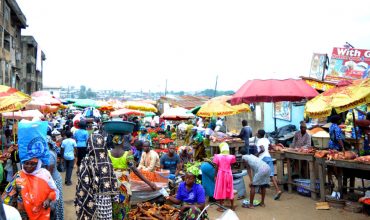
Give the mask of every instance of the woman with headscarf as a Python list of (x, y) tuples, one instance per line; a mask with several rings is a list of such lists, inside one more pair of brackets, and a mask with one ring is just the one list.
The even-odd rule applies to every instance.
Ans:
[[(191, 172), (187, 172), (185, 176), (185, 181), (180, 184), (176, 193), (176, 197), (172, 196), (166, 196), (165, 198), (173, 203), (177, 205), (181, 205), (179, 219), (186, 220), (193, 220), (198, 219), (198, 217), (201, 213), (205, 206), (205, 192), (202, 185), (196, 183), (196, 175)], [(200, 219), (208, 219), (207, 212), (204, 212)]]
[(117, 193), (118, 185), (113, 170), (112, 164), (108, 156), (108, 153), (105, 147), (104, 137), (99, 134), (92, 134), (88, 140), (88, 152), (85, 158), (82, 159), (81, 164), (78, 170), (78, 180), (76, 190), (75, 205), (76, 209), (77, 219), (112, 219), (112, 201), (117, 200), (118, 191)]
[(51, 138), (48, 138), (49, 152), (49, 165), (47, 168), (51, 174), (52, 177), (59, 191), (59, 197), (57, 201), (52, 203), (52, 209), (55, 210), (56, 218), (54, 219), (59, 220), (64, 220), (64, 207), (62, 182), (62, 178), (60, 174), (57, 169), (57, 154), (55, 149), (57, 148), (57, 147)]
[[(220, 200), (220, 204), (223, 205), (223, 201), (226, 199), (230, 200), (231, 205), (231, 209), (235, 209), (233, 201), (234, 197), (233, 182), (233, 177), (231, 167), (232, 164), (236, 162), (236, 159), (234, 155), (230, 155), (229, 145), (225, 142), (224, 142), (219, 145), (220, 150), (220, 154), (214, 155), (213, 163), (216, 165), (215, 170), (216, 176), (216, 180), (214, 193), (214, 197), (216, 200)], [(225, 211), (221, 208), (218, 208), (217, 211)]]
[(156, 189), (156, 185), (147, 180), (136, 168), (133, 163), (134, 159), (133, 155), (131, 151), (131, 147), (125, 144), (125, 135), (113, 135), (113, 144), (114, 148), (110, 151), (108, 151), (109, 158), (111, 159), (114, 171), (118, 180), (119, 186), (119, 201), (113, 203), (113, 219), (127, 219), (130, 206), (130, 199), (131, 193), (129, 181), (129, 170), (131, 170), (142, 180), (146, 183), (154, 190)]
[(19, 156), (22, 166), (22, 170), (18, 171), (11, 182), (6, 187), (2, 197), (5, 204), (9, 204), (17, 208), (23, 219), (38, 220), (50, 219), (50, 202), (58, 200), (59, 192), (49, 171), (43, 168), (42, 169), (42, 164), (49, 165), (49, 151), (46, 139), (47, 127), (48, 126), (47, 122), (30, 122), (26, 121), (19, 123), (18, 138), (19, 152)]
[(50, 219), (50, 203), (57, 200), (59, 192), (49, 171), (41, 167), (42, 163), (40, 159), (36, 158), (31, 159), (26, 161), (22, 161), (22, 170), (16, 173), (13, 180), (7, 186), (2, 196), (4, 203), (16, 207), (20, 213), (23, 219), (38, 220), (43, 220)]
[(188, 145), (191, 145), (195, 151), (194, 156), (195, 160), (201, 160), (204, 158), (206, 158), (205, 146), (204, 145), (204, 140), (203, 136), (199, 133), (198, 132), (197, 127), (193, 127), (192, 130), (193, 134), (192, 132), (191, 143)]

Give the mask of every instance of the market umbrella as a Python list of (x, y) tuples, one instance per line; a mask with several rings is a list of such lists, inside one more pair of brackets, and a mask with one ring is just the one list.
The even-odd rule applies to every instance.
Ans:
[(209, 100), (201, 106), (197, 113), (198, 116), (205, 117), (211, 117), (216, 116), (214, 117), (227, 116), (234, 115), (242, 112), (246, 112), (250, 111), (249, 105), (245, 104), (237, 107), (233, 106), (227, 102), (231, 99), (231, 96), (218, 96), (220, 97), (216, 97)]
[(7, 112), (3, 113), (2, 116), (6, 119), (14, 119), (19, 120), (23, 119), (32, 120), (33, 118), (37, 118), (41, 119), (45, 117), (44, 116), (39, 110), (25, 110), (25, 111)]
[(31, 101), (31, 97), (17, 90), (17, 89), (2, 85), (0, 85), (0, 113), (4, 112), (15, 111), (20, 109), (24, 107), (27, 103)]
[(154, 105), (147, 103), (132, 101), (127, 101), (124, 105), (126, 108), (131, 109), (144, 111), (153, 112), (157, 112), (157, 109)]
[[(305, 99), (311, 99), (320, 94), (303, 80), (299, 79), (286, 79), (284, 80), (270, 79), (268, 80), (249, 80), (240, 88), (237, 91), (231, 98), (231, 104), (235, 105), (243, 103), (266, 102), (296, 101), (301, 101)], [(275, 125), (275, 130), (277, 130), (276, 125), (276, 116), (274, 121)]]
[(31, 101), (25, 106), (26, 110), (38, 110), (43, 113), (48, 113), (50, 108), (49, 107), (49, 106), (42, 101), (38, 100), (34, 98), (32, 98), (32, 101)]
[(342, 83), (338, 86), (324, 92), (314, 98), (306, 103), (305, 110), (306, 115), (313, 118), (321, 118), (330, 116), (333, 108), (338, 114), (353, 108), (370, 103), (370, 79), (366, 79), (362, 80), (357, 80), (352, 82), (351, 84), (347, 83)]
[(51, 105), (58, 106), (62, 105), (62, 102), (59, 100), (51, 96), (32, 96), (32, 99), (37, 101), (40, 102), (41, 102), (47, 105)]
[(160, 117), (161, 118), (167, 120), (185, 120), (190, 119), (195, 117), (195, 115), (191, 113), (188, 113), (188, 110), (184, 108), (180, 107), (175, 107), (177, 108), (171, 108), (165, 111)]
[(155, 113), (151, 112), (144, 112), (144, 117), (151, 117), (157, 115)]
[(91, 99), (77, 99), (73, 105), (73, 106), (83, 108), (89, 107), (93, 107), (97, 108), (99, 107), (96, 101)]
[(102, 111), (110, 111), (114, 110), (113, 105), (108, 103), (109, 102), (102, 101), (98, 101), (97, 104), (99, 106), (98, 109)]
[(137, 110), (127, 109), (121, 109), (113, 111), (110, 114), (111, 117), (121, 117), (123, 115), (129, 115), (144, 116), (145, 114), (146, 113)]
[(318, 92), (310, 86), (303, 80), (299, 79), (289, 79), (281, 80), (271, 79), (269, 80), (249, 80), (232, 96), (231, 100), (231, 104), (234, 105), (243, 103), (266, 102), (296, 101), (301, 101), (304, 99), (311, 99), (318, 95)]

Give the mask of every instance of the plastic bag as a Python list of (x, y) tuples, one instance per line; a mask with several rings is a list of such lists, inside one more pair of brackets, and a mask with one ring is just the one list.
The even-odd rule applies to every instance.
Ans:
[(22, 163), (33, 158), (37, 158), (41, 160), (44, 165), (49, 165), (49, 148), (47, 142), (47, 134), (48, 122), (44, 121), (30, 121), (22, 120), (18, 126), (18, 138), (19, 156)]
[(218, 218), (215, 219), (218, 220), (239, 220), (239, 218), (235, 212), (229, 209), (228, 209)]

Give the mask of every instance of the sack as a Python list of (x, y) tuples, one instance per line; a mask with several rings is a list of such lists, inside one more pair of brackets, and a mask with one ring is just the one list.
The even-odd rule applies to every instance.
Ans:
[(62, 162), (58, 162), (57, 166), (57, 170), (60, 172), (65, 172), (65, 168), (63, 163)]

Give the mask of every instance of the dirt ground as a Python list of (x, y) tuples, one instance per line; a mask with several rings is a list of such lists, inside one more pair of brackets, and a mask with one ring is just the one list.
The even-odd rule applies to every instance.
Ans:
[[(341, 219), (357, 219), (355, 220), (369, 219), (368, 215), (351, 213), (341, 209), (332, 208), (329, 210), (315, 210), (315, 201), (307, 197), (304, 197), (295, 193), (290, 194), (286, 192), (283, 193), (279, 201), (275, 201), (272, 199), (275, 192), (268, 188), (266, 196), (266, 207), (256, 207), (254, 210), (241, 207), (241, 201), (237, 201), (236, 213), (241, 220), (258, 219), (269, 219), (273, 220), (286, 219), (297, 219), (301, 220), (310, 219), (336, 220)], [(74, 168), (73, 182), (72, 186), (64, 186), (63, 191), (63, 195), (65, 203), (65, 220), (72, 220), (76, 219), (75, 209), (73, 203), (76, 187), (75, 188), (76, 178), (75, 170)], [(218, 212), (214, 206), (212, 206), (207, 210), (211, 220), (216, 219), (222, 215), (222, 213)], [(259, 199), (259, 195), (257, 195), (255, 199)], [(65, 173), (62, 173), (63, 180)]]

